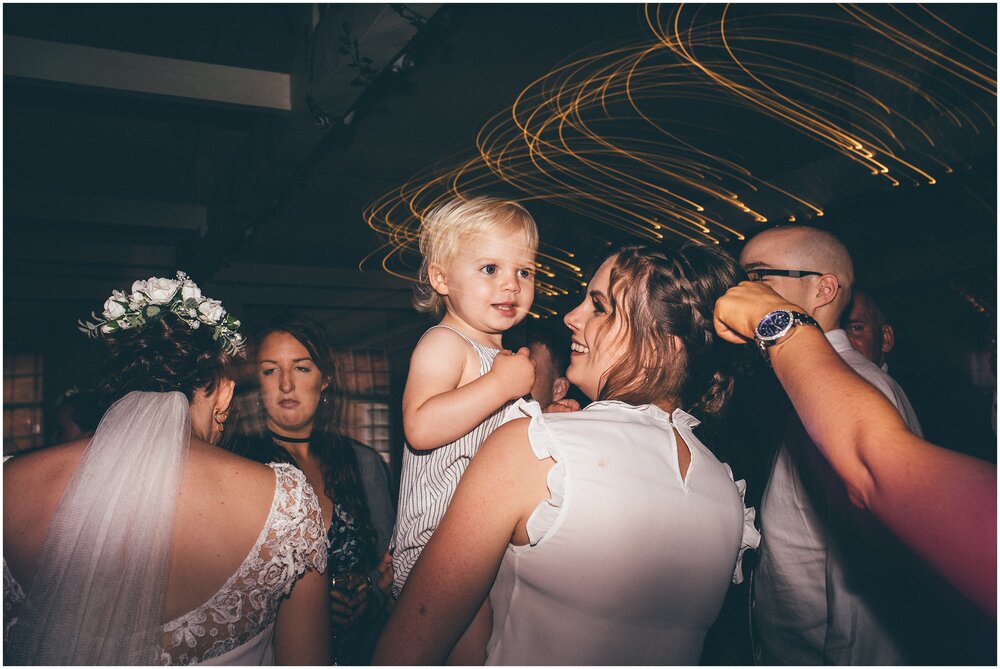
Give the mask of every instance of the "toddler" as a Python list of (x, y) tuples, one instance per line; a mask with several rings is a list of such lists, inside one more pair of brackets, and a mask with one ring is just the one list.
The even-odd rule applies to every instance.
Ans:
[(424, 333), (412, 355), (403, 398), (403, 425), (408, 447), (404, 449), (398, 511), (392, 542), (395, 596), (399, 594), (417, 558), (441, 520), (464, 471), (486, 437), (499, 426), (507, 406), (530, 391), (534, 381), (534, 366), (525, 347), (516, 354), (502, 350), (501, 334), (524, 319), (533, 302), (535, 257), (538, 237), (536, 225), (529, 213), (517, 203), (492, 197), (477, 197), (467, 200), (453, 200), (429, 212), (421, 227), (419, 243), (423, 259), (414, 303), (417, 310), (441, 315), (441, 322)]

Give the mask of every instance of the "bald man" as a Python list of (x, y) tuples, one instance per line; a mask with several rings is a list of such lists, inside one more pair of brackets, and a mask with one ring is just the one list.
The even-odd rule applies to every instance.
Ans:
[[(814, 447), (797, 417), (789, 426), (778, 452), (761, 503), (762, 540), (754, 590), (754, 621), (763, 664), (800, 665), (823, 664), (852, 665), (910, 664), (919, 662), (896, 637), (894, 603), (904, 601), (887, 576), (883, 557), (895, 549), (888, 534), (851, 504), (841, 483)], [(783, 336), (790, 336), (797, 327), (819, 327), (843, 360), (898, 407), (910, 405), (899, 386), (877, 365), (853, 349), (839, 321), (850, 302), (855, 273), (846, 247), (833, 235), (817, 228), (791, 226), (768, 230), (750, 239), (739, 258), (750, 279), (764, 282), (790, 302), (803, 308), (791, 318), (792, 327)], [(782, 332), (781, 321), (776, 321), (775, 332)], [(919, 425), (910, 426), (919, 436)]]

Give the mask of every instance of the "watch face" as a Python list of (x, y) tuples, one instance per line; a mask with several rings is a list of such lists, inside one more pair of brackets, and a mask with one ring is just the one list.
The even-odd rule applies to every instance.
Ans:
[(767, 315), (759, 324), (757, 328), (757, 333), (762, 339), (767, 340), (777, 337), (784, 333), (791, 325), (792, 316), (790, 312), (786, 311), (776, 311)]

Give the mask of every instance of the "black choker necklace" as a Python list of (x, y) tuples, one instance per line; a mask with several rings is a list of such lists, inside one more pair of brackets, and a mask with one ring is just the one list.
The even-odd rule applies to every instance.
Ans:
[(311, 437), (300, 438), (296, 438), (285, 436), (268, 429), (268, 431), (272, 438), (281, 441), (288, 443), (307, 443), (311, 441)]

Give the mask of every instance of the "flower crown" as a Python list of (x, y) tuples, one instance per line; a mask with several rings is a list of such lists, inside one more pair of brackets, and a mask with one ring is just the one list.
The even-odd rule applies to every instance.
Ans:
[(245, 337), (237, 331), (241, 323), (224, 309), (220, 301), (203, 296), (197, 285), (182, 271), (178, 271), (176, 279), (159, 278), (153, 277), (145, 281), (134, 281), (130, 295), (116, 289), (104, 304), (103, 318), (92, 312), (92, 317), (96, 322), (78, 321), (80, 330), (94, 339), (116, 331), (143, 327), (148, 321), (161, 318), (168, 310), (194, 330), (203, 324), (214, 327), (213, 340), (220, 341), (223, 351), (231, 355), (244, 355)]

